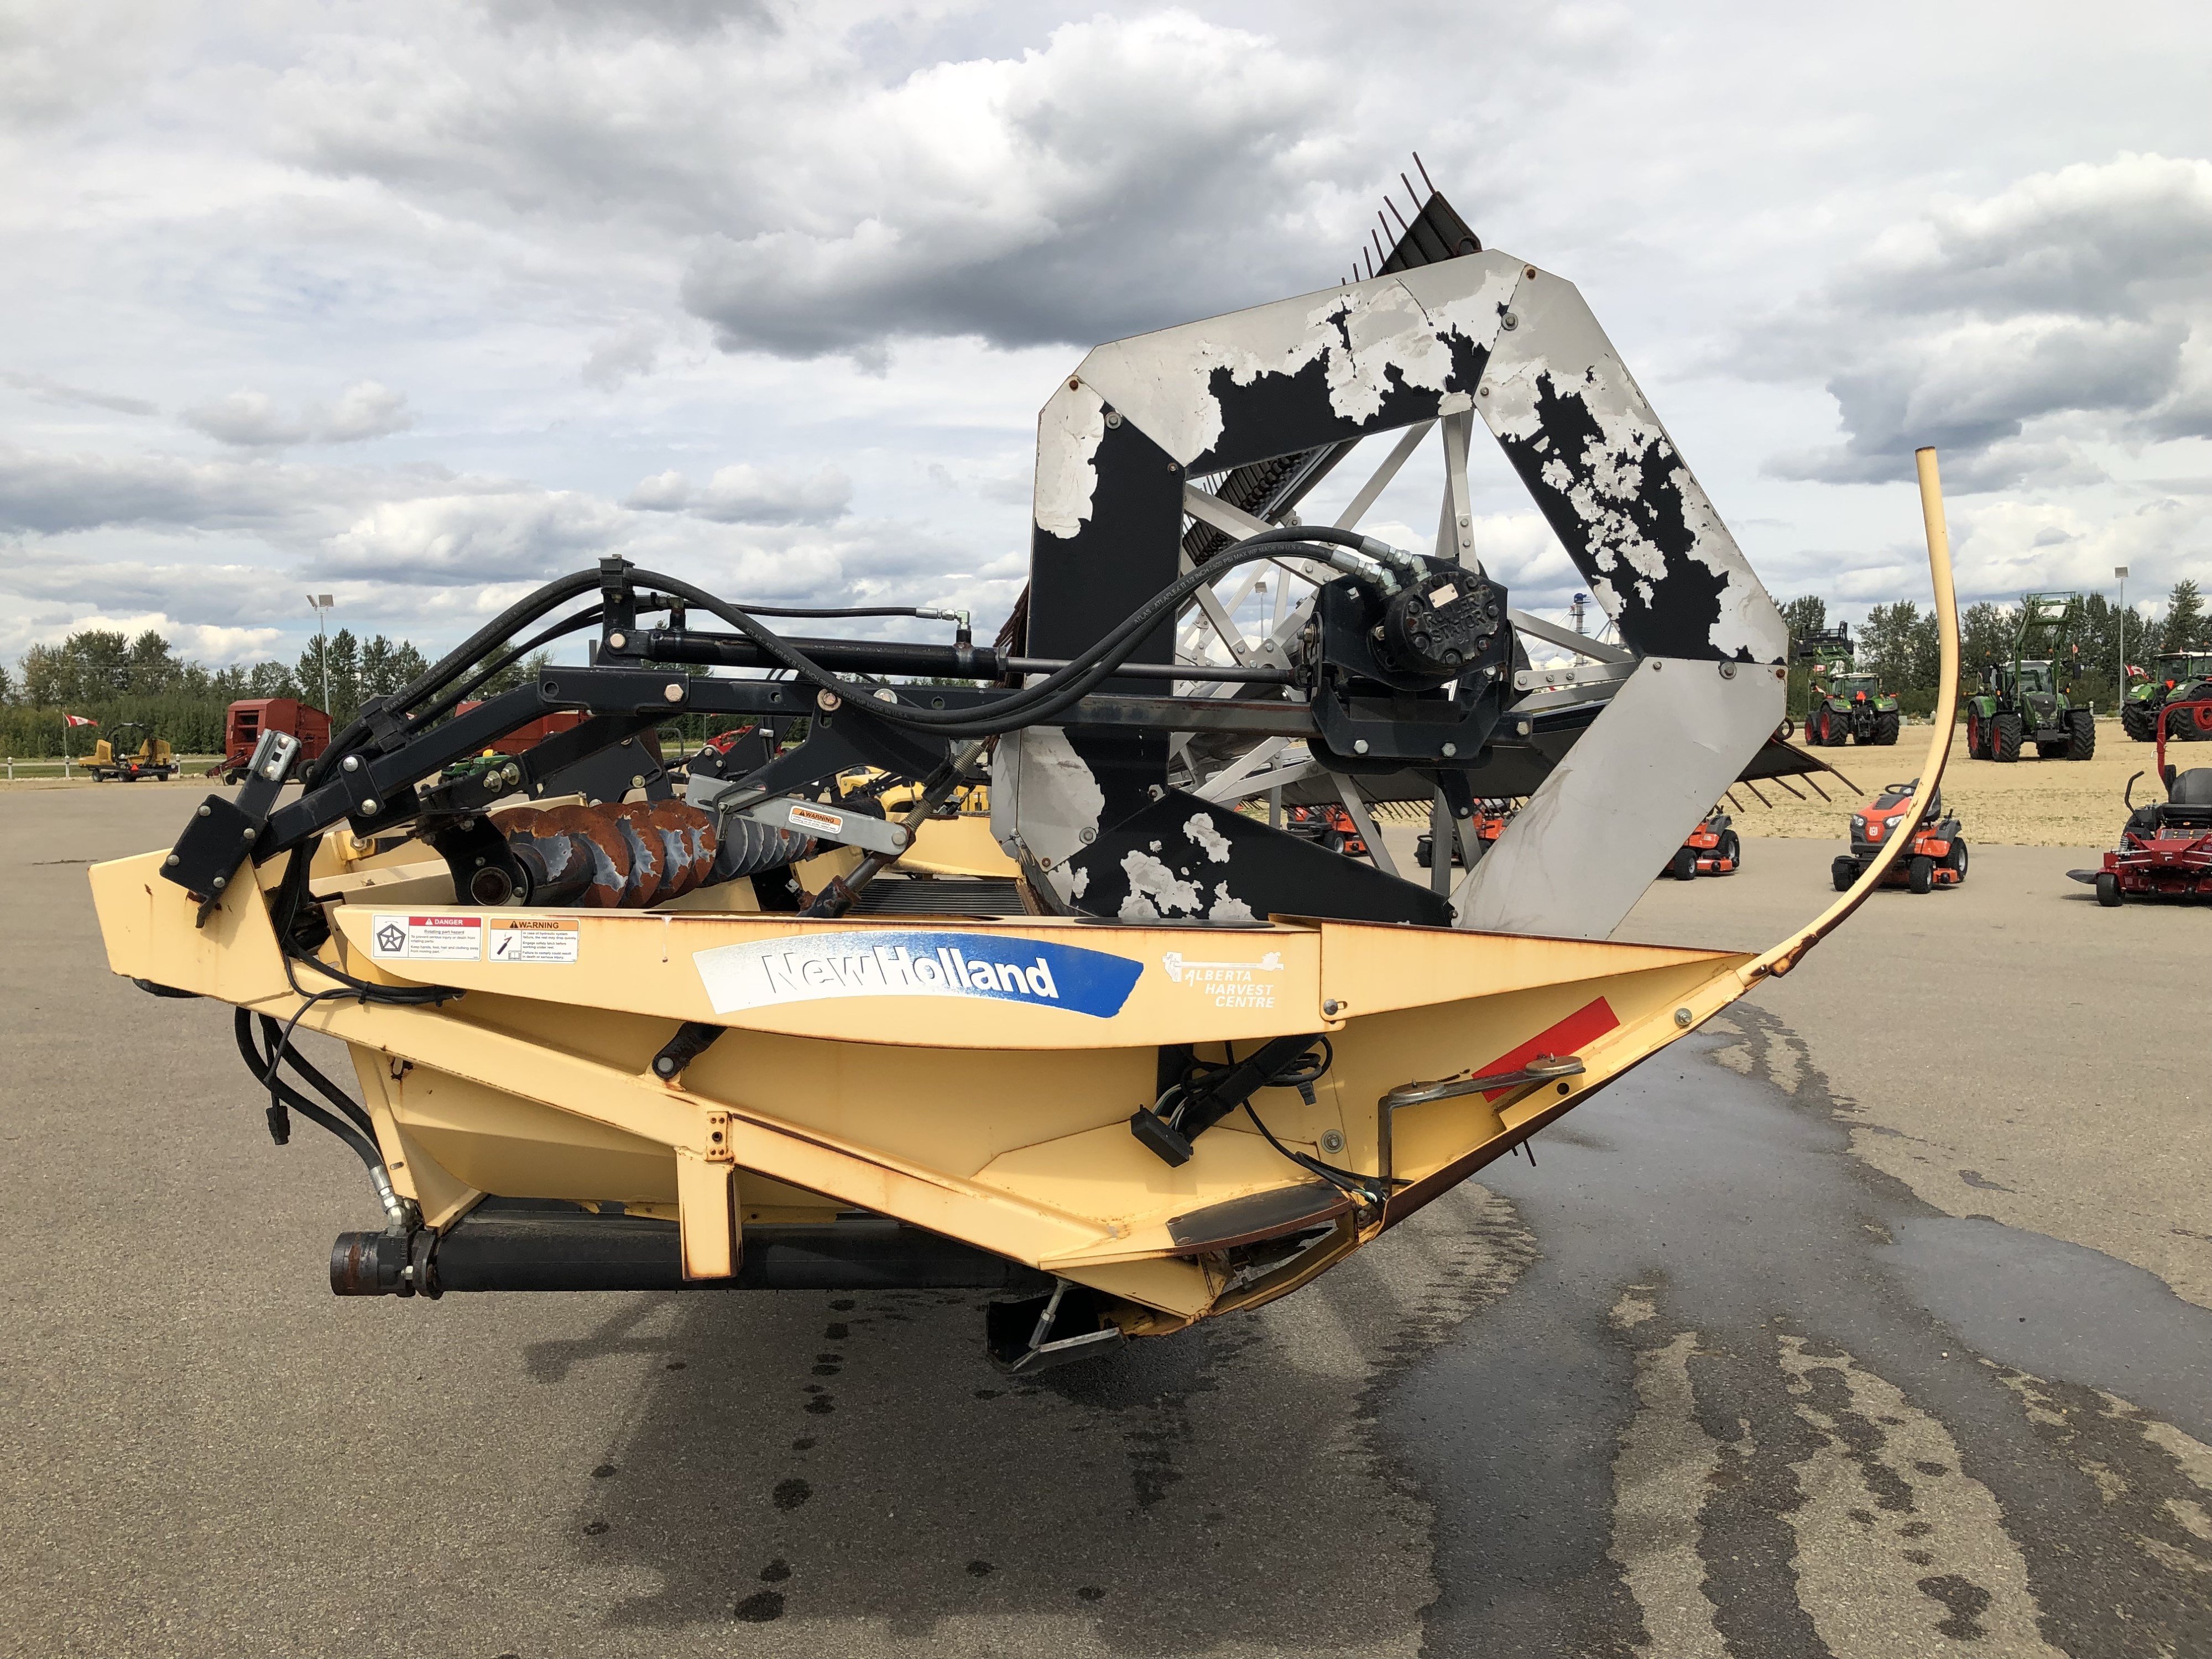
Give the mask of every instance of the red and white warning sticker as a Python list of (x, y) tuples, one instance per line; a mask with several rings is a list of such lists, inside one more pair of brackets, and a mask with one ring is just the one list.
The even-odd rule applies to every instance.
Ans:
[(370, 932), (371, 955), (375, 959), (457, 961), (480, 961), (484, 955), (485, 919), (480, 915), (458, 915), (379, 914), (374, 917)]
[(539, 917), (493, 917), (490, 921), (489, 960), (497, 963), (573, 963), (580, 959), (580, 924), (575, 920)]

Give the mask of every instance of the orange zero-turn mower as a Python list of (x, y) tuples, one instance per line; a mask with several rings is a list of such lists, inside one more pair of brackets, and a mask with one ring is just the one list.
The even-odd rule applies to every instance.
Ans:
[(1883, 885), (1905, 885), (1916, 894), (1961, 884), (1968, 870), (1968, 849), (1957, 819), (1946, 816), (1939, 787), (1916, 812), (1918, 780), (1887, 786), (1850, 819), (1851, 851), (1833, 860), (1831, 878), (1838, 891), (1848, 890), (1876, 855), (1901, 834), (1911, 836), (1905, 854), (1891, 865)]
[(1669, 861), (1664, 873), (1681, 880), (1691, 880), (1700, 875), (1722, 876), (1734, 874), (1741, 866), (1741, 840), (1733, 830), (1731, 816), (1716, 806), (1691, 832)]

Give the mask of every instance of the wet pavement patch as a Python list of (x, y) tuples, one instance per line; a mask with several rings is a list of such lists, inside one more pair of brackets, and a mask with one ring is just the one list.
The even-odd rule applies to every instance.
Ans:
[(2149, 1409), (2200, 1440), (2212, 1440), (2212, 1311), (2184, 1301), (2153, 1274), (2098, 1251), (1981, 1218), (1924, 1215), (1893, 1220), (1893, 1245), (1874, 1253), (1918, 1302), (1983, 1355), (2038, 1376), (2102, 1388)]

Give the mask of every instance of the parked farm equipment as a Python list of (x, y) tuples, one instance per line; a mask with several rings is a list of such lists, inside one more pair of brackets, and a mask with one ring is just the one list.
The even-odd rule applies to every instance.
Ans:
[(328, 745), (331, 727), (330, 717), (323, 710), (292, 698), (260, 698), (234, 702), (227, 710), (224, 758), (210, 769), (210, 775), (221, 775), (226, 782), (235, 786), (244, 779), (264, 732), (292, 736), (297, 742), (291, 765), (294, 777), (322, 756)]
[(1902, 840), (1906, 850), (1889, 867), (1885, 884), (1905, 886), (1915, 894), (1961, 884), (1968, 874), (1969, 851), (1958, 819), (1946, 813), (1940, 787), (1930, 789), (1923, 799), (1918, 780), (1886, 786), (1873, 799), (1850, 817), (1850, 852), (1838, 856), (1832, 864), (1832, 882), (1838, 891), (1848, 890), (1884, 852)]
[(1724, 876), (1735, 873), (1741, 866), (1741, 838), (1732, 827), (1732, 817), (1717, 805), (1696, 826), (1669, 860), (1665, 873), (1679, 880), (1691, 880), (1700, 875)]
[(2093, 710), (2073, 701), (2072, 675), (2080, 658), (2075, 637), (2082, 624), (2083, 603), (2080, 594), (2031, 593), (2022, 596), (2019, 626), (2008, 660), (1988, 665), (1984, 690), (1966, 698), (1969, 752), (1973, 757), (2009, 763), (2021, 759), (2024, 745), (2032, 743), (2039, 757), (2086, 761), (2094, 758), (2096, 736)]
[(2100, 905), (2116, 908), (2129, 897), (2212, 898), (2212, 766), (2181, 769), (2166, 760), (2167, 746), (2180, 726), (2212, 726), (2212, 696), (2193, 702), (2167, 702), (2154, 717), (2155, 767), (2166, 794), (2165, 801), (2136, 806), (2131, 797), (2141, 772), (2130, 778), (2123, 799), (2130, 810), (2118, 848), (2105, 854), (2099, 869), (2069, 871), (2070, 878), (2094, 885)]
[(1857, 669), (1847, 622), (1808, 635), (1798, 643), (1797, 659), (1811, 662), (1811, 684), (1804, 732), (1808, 745), (1840, 746), (1850, 741), (1863, 745), (1892, 746), (1897, 743), (1902, 719), (1899, 698), (1881, 690), (1877, 675)]
[(2160, 711), (2169, 703), (2193, 703), (2199, 707), (2187, 719), (2176, 722), (2168, 731), (2169, 740), (2186, 742), (2212, 738), (2212, 713), (2203, 707), (2212, 697), (2212, 653), (2199, 651), (2161, 653), (2153, 671), (2138, 684), (2129, 687), (2121, 703), (2120, 718), (2124, 734), (2134, 741), (2148, 742), (2155, 740)]
[[(1782, 618), (1572, 284), (1480, 243), (1437, 195), (1376, 275), (1339, 288), (1099, 347), (1056, 384), (1040, 419), (1030, 582), (1020, 623), (994, 647), (781, 635), (747, 602), (612, 557), (523, 598), (409, 686), (370, 702), (280, 804), (297, 739), (265, 734), (237, 797), (210, 795), (173, 846), (93, 870), (111, 966), (148, 987), (234, 1004), (238, 1042), (280, 1141), (295, 1114), (332, 1131), (368, 1167), (384, 1225), (339, 1236), (330, 1271), (337, 1292), (428, 1297), (486, 1289), (990, 1288), (993, 1357), (1025, 1372), (1291, 1293), (1800, 958), (1886, 877), (1898, 849), (1880, 852), (1850, 893), (1764, 954), (1616, 943), (1609, 938), (1694, 820), (1735, 780), (1818, 766), (1772, 738), (1787, 690)], [(1376, 836), (1368, 860), (1337, 855), (1239, 809), (1241, 801), (1309, 787), (1353, 800), (1528, 799), (1458, 884), (1398, 879)], [(1602, 644), (1518, 611), (1474, 549), (1466, 451), (1479, 424), (1496, 437), (1619, 634)], [(1017, 872), (1003, 910), (861, 915), (949, 801), (988, 778), (990, 831)], [(676, 716), (810, 721), (803, 742), (592, 801), (540, 791)], [(1356, 527), (1425, 431), (1440, 440), (1443, 532), (1434, 551), (1399, 550)], [(550, 667), (463, 714), (441, 689), (571, 631), (592, 636), (592, 665)], [(1335, 525), (1291, 521), (1305, 489), (1374, 436), (1394, 447)], [(1957, 629), (1932, 453), (1918, 459), (1948, 688), (1955, 684)], [(836, 781), (865, 766), (908, 786), (903, 817), (845, 811)], [(1537, 685), (1517, 664), (1523, 632), (1583, 653), (1587, 664)], [(1259, 574), (1300, 586), (1251, 640), (1235, 620)], [(297, 1054), (301, 1031), (346, 1043), (361, 1100)], [(581, 716), (482, 769), (452, 769), (535, 721)], [(1954, 709), (1945, 690), (1923, 777), (1940, 775)], [(252, 1230), (220, 1218), (231, 1251)]]
[[(154, 735), (149, 726), (139, 722), (125, 721), (111, 726), (107, 735), (99, 739), (85, 764), (88, 774), (96, 781), (132, 782), (143, 780), (167, 781), (177, 777), (179, 770), (170, 743)], [(135, 745), (124, 735), (127, 732), (137, 739)]]

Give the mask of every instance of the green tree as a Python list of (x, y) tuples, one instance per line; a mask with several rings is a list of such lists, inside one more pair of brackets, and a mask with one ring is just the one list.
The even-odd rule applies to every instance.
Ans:
[(2205, 611), (2197, 581), (2191, 579), (2179, 580), (2171, 592), (2159, 642), (2161, 651), (2179, 651), (2200, 648), (2207, 635)]
[(330, 711), (335, 724), (343, 725), (354, 718), (362, 697), (359, 641), (349, 629), (342, 629), (330, 638), (331, 695), (336, 705)]
[(1923, 616), (1912, 600), (1871, 607), (1861, 632), (1858, 665), (1875, 674), (1884, 690), (1901, 696), (1908, 693), (1933, 691), (1940, 674), (1940, 641), (1936, 619), (1932, 612)]
[(135, 696), (161, 696), (176, 690), (184, 667), (176, 659), (168, 641), (155, 629), (148, 629), (130, 643), (127, 659), (127, 690)]
[(412, 683), (427, 672), (429, 665), (419, 649), (410, 641), (403, 638), (392, 653), (390, 669), (392, 684), (389, 689), (395, 691)]
[(326, 693), (331, 706), (325, 710), (337, 726), (351, 720), (361, 702), (359, 643), (349, 629), (342, 629), (326, 639), (319, 635), (309, 641), (298, 662), (295, 676), (301, 696), (320, 706)]
[(363, 697), (386, 694), (397, 689), (398, 683), (393, 677), (392, 659), (396, 647), (387, 637), (380, 633), (368, 640), (362, 648), (359, 681)]
[(0, 665), (0, 707), (15, 702), (15, 684), (4, 665)]
[(301, 698), (302, 693), (292, 670), (280, 661), (264, 661), (253, 667), (247, 675), (244, 696), (252, 698)]

